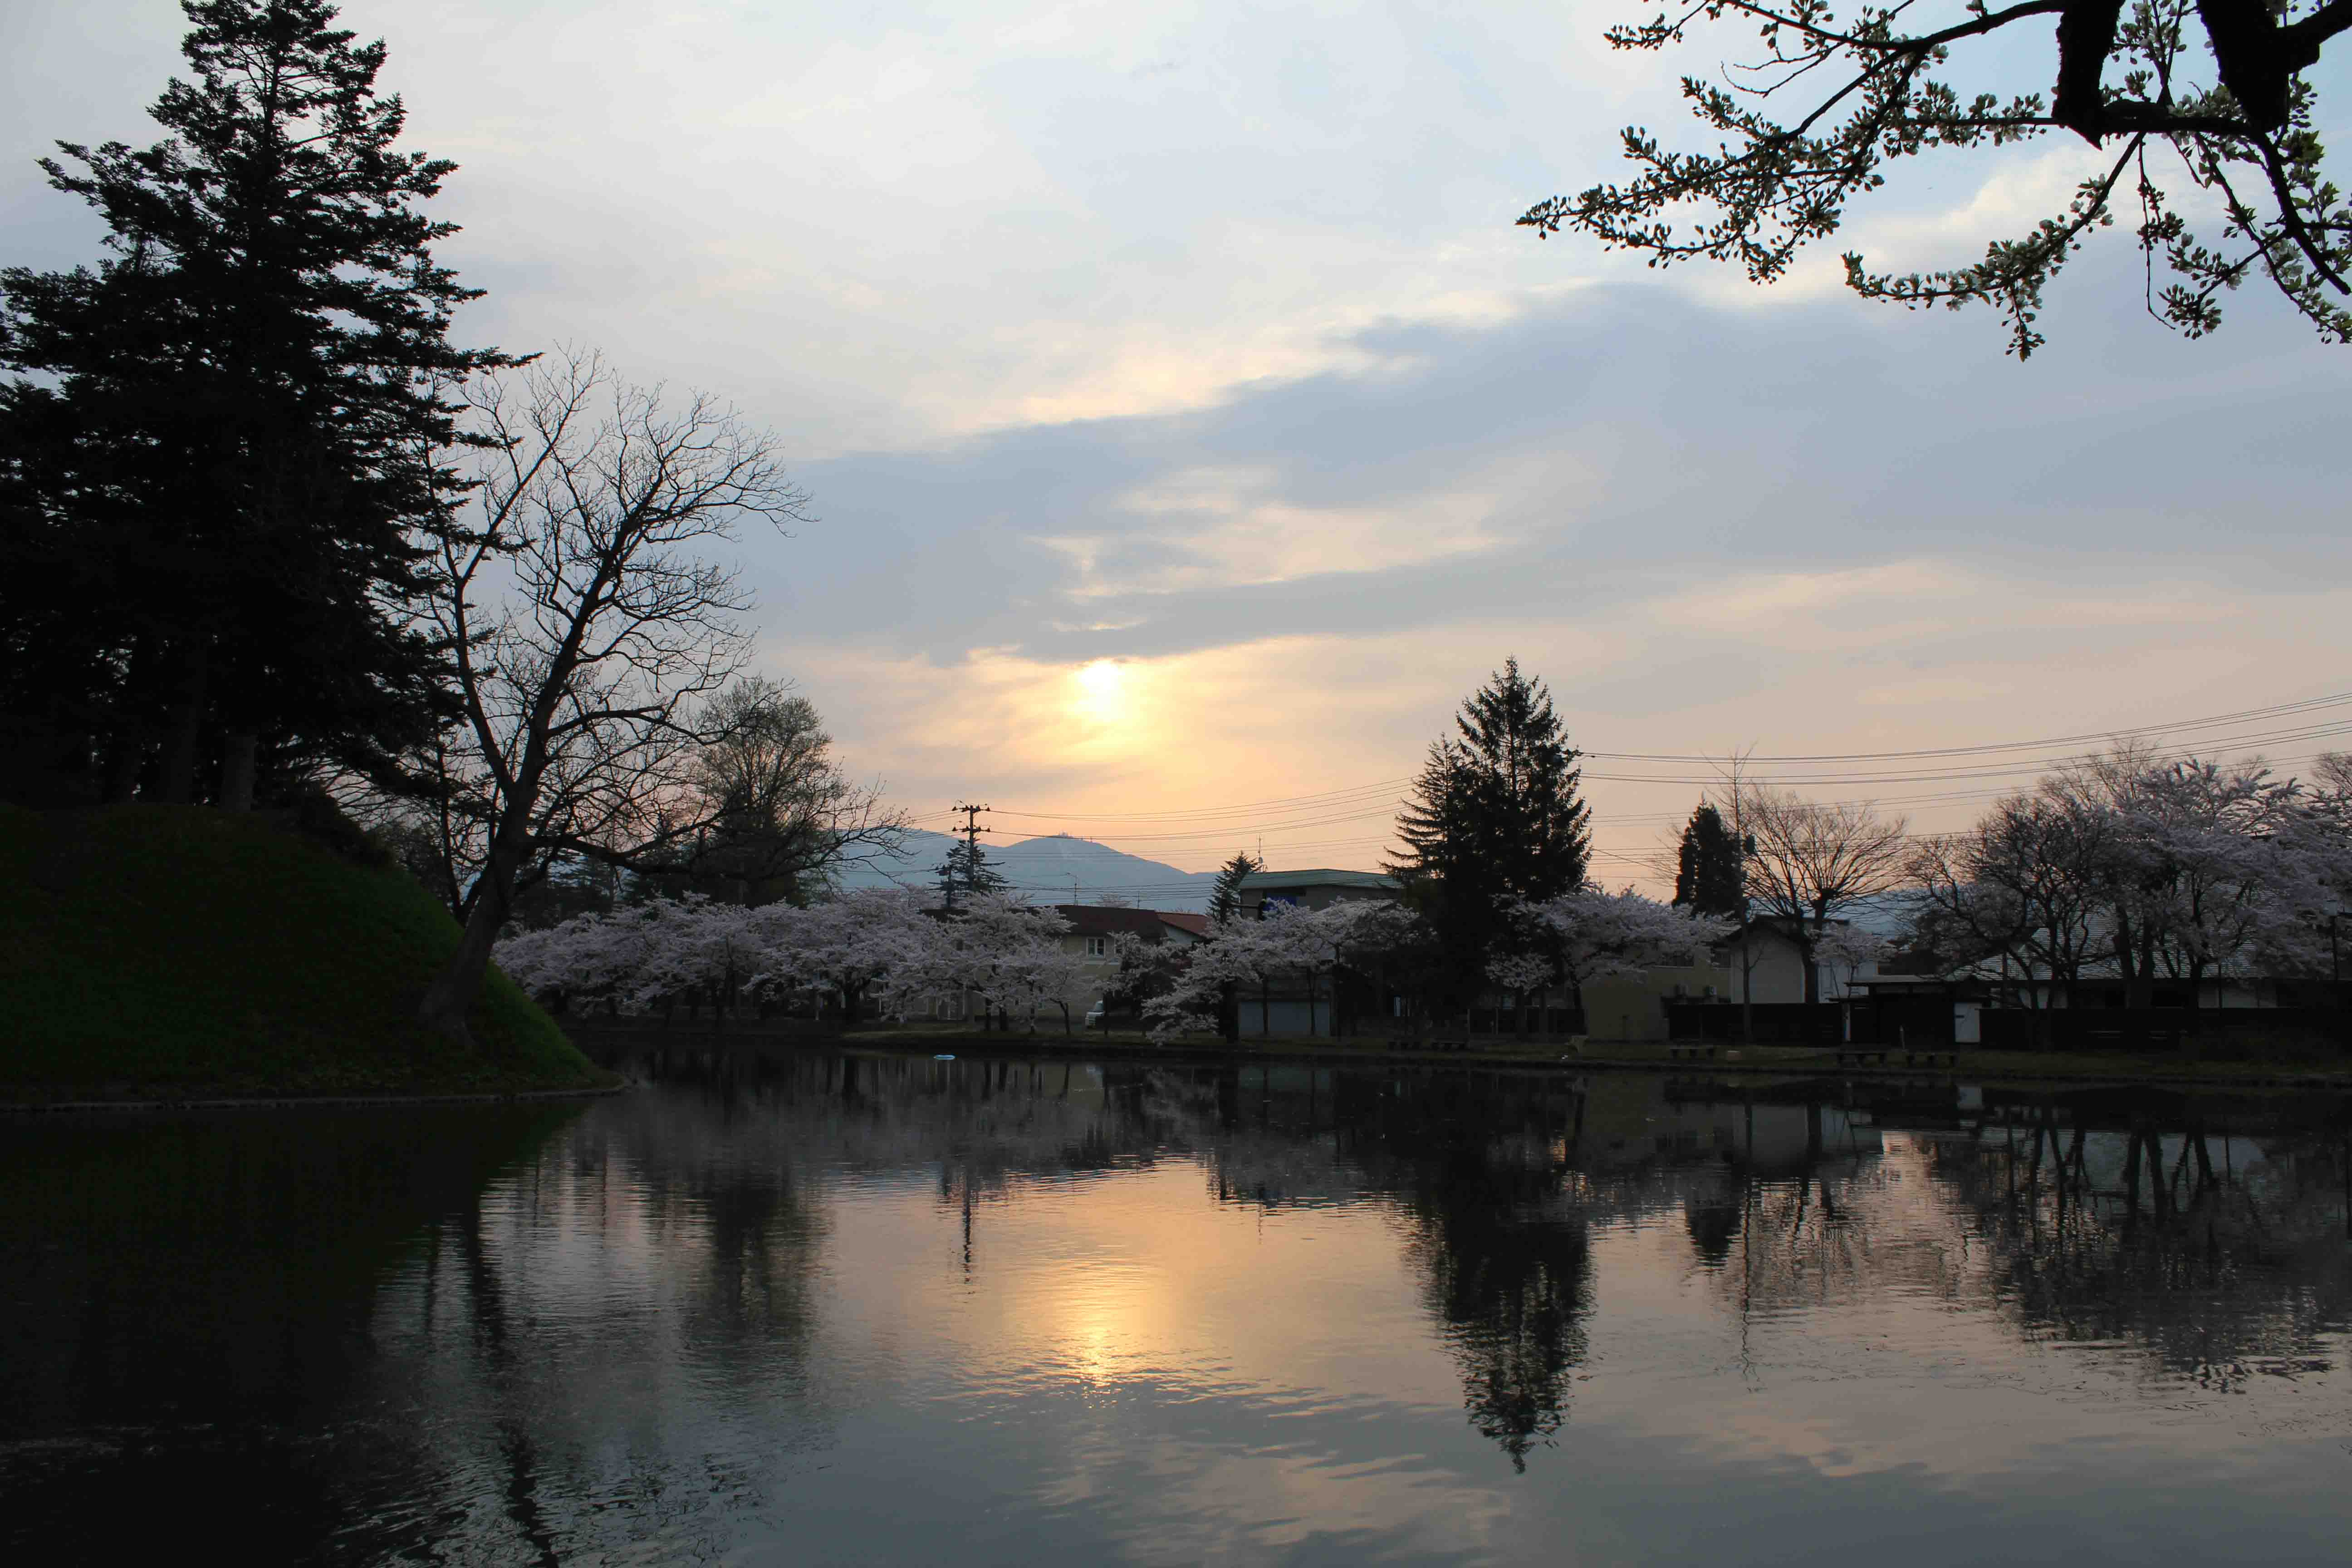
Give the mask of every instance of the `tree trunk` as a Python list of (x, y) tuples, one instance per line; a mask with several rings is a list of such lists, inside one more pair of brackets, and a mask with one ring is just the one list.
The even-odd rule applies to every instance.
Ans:
[(170, 805), (189, 805), (194, 801), (199, 746), (205, 707), (209, 657), (209, 645), (200, 640), (187, 655), (181, 675), (180, 691), (172, 710), (162, 779), (162, 798)]
[[(466, 1018), (485, 978), (493, 947), (505, 917), (505, 900), (494, 886), (475, 901), (455, 952), (428, 986), (419, 1008), (419, 1018), (426, 1026), (452, 1041), (470, 1045), (472, 1041)], [(495, 866), (484, 875), (495, 875)]]
[(471, 1045), (466, 1018), (481, 988), (494, 944), (509, 911), (515, 878), (525, 858), (527, 841), (516, 817), (509, 816), (509, 825), (493, 839), (457, 948), (426, 990), (419, 1008), (420, 1021), (450, 1041)]
[(230, 732), (225, 739), (222, 782), (219, 805), (222, 811), (248, 812), (253, 808), (257, 759), (257, 736), (249, 731)]
[(154, 674), (155, 654), (152, 637), (143, 632), (134, 638), (122, 687), (122, 695), (108, 742), (104, 765), (103, 798), (110, 804), (129, 803), (134, 796), (152, 738), (142, 716)]

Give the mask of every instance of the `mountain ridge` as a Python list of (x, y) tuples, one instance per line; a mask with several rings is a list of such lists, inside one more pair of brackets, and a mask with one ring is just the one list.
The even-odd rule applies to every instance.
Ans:
[[(1214, 872), (1188, 872), (1072, 835), (1053, 833), (999, 845), (982, 841), (985, 861), (1018, 892), (1034, 902), (1098, 904), (1112, 898), (1139, 907), (1179, 912), (1203, 913), (1215, 880)], [(844, 889), (894, 886), (929, 888), (936, 885), (938, 870), (956, 839), (950, 835), (920, 829), (908, 832), (900, 855), (879, 858), (839, 869), (835, 879)]]

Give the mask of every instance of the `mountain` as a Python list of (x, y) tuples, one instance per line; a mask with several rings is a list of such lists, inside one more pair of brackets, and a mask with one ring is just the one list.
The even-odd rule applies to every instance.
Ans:
[[(1053, 835), (999, 845), (982, 840), (987, 862), (1018, 891), (1036, 903), (1102, 903), (1108, 896), (1141, 908), (1188, 912), (1204, 912), (1214, 880), (1214, 872), (1186, 873), (1171, 866), (1120, 852), (1097, 842), (1066, 835)], [(878, 859), (842, 870), (836, 879), (845, 889), (897, 885), (928, 888), (937, 885), (936, 871), (954, 841), (950, 835), (919, 830), (908, 834), (904, 852), (894, 859)]]

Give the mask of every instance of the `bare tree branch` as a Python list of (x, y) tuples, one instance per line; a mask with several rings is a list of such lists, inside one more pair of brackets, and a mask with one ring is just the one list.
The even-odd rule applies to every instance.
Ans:
[(467, 389), (489, 448), (475, 493), (476, 526), (446, 538), (431, 616), (456, 650), (464, 722), (416, 764), (412, 785), (436, 810), (465, 938), (421, 1005), (426, 1023), (458, 1036), (515, 895), (567, 854), (636, 865), (705, 827), (714, 810), (695, 786), (699, 749), (727, 738), (712, 726), (711, 700), (737, 675), (749, 650), (740, 619), (750, 605), (731, 569), (704, 553), (733, 543), (742, 523), (804, 521), (806, 497), (786, 479), (769, 437), (705, 395), (674, 404), (659, 390), (623, 383), (593, 354), (575, 353)]
[[(2138, 164), (2145, 220), (2137, 232), (2150, 272), (2149, 308), (2183, 334), (2199, 337), (2220, 324), (2217, 297), (2257, 265), (2329, 342), (2352, 341), (2352, 208), (2324, 174), (2309, 85), (2297, 74), (2316, 61), (2322, 43), (2352, 26), (2352, 0), (2331, 0), (2292, 20), (2298, 0), (2053, 0), (1993, 8), (1974, 0), (1949, 24), (1905, 31), (1913, 4), (1862, 5), (1842, 20), (1827, 0), (1774, 5), (1709, 0), (1675, 15), (1608, 31), (1614, 47), (1655, 51), (1687, 42), (1696, 24), (1736, 18), (1755, 28), (1766, 49), (1761, 62), (1730, 68), (1727, 88), (1685, 77), (1682, 94), (1717, 140), (1712, 153), (1674, 153), (1640, 127), (1623, 132), (1624, 155), (1642, 171), (1629, 184), (1601, 184), (1536, 204), (1517, 221), (1545, 237), (1569, 228), (1648, 256), (1654, 267), (1696, 257), (1739, 262), (1759, 284), (1781, 277), (1803, 246), (1837, 230), (1851, 202), (1885, 184), (1891, 163), (1935, 150), (2003, 146), (2063, 127), (2098, 146), (2112, 135), (2131, 138), (2123, 158), (2024, 237), (1994, 242), (1975, 266), (1903, 275), (1872, 272), (1858, 253), (1845, 256), (1850, 289), (1909, 307), (1992, 303), (2011, 320), (2011, 351), (2025, 358), (2043, 341), (2036, 323), (2044, 289), (2092, 229), (2110, 226), (2109, 195), (2126, 165)], [(1958, 54), (2021, 24), (2056, 15), (2053, 91), (1962, 97), (1940, 76)], [(2149, 143), (2170, 149), (2189, 185), (2224, 195), (2222, 247), (2200, 245), (2147, 165)], [(1835, 73), (1790, 122), (1769, 118), (1768, 101), (1827, 71)], [(2191, 23), (2203, 30), (2220, 80), (2200, 88), (2184, 78), (2206, 56), (2189, 46)], [(2259, 175), (2260, 206), (2240, 199), (2229, 177), (2232, 167)], [(1686, 205), (1713, 213), (1685, 229), (1671, 219)], [(2152, 274), (2158, 260), (2180, 280), (2157, 291)]]

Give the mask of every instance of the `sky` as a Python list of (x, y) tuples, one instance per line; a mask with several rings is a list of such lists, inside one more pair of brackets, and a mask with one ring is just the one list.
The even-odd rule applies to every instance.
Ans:
[[(1509, 656), (1547, 681), (1585, 764), (1601, 879), (1652, 881), (1646, 862), (1735, 749), (1769, 759), (1989, 747), (2132, 730), (2282, 766), (2352, 740), (2352, 703), (2191, 729), (2185, 721), (2352, 693), (2352, 587), (2340, 420), (2352, 368), (2260, 285), (2229, 297), (2221, 333), (2189, 343), (2148, 320), (2128, 236), (2103, 236), (2052, 287), (2045, 350), (2020, 365), (1989, 312), (1907, 314), (1845, 293), (1841, 248), (1888, 268), (1958, 265), (2063, 204), (2090, 150), (2055, 141), (1916, 165), (1770, 289), (1705, 263), (1658, 272), (1572, 237), (1539, 242), (1510, 221), (1537, 199), (1622, 174), (1614, 137), (1629, 122), (1696, 147), (1674, 79), (1738, 50), (1726, 38), (1678, 58), (1610, 52), (1598, 6), (1174, 5), (354, 3), (343, 21), (390, 48), (383, 81), (410, 106), (409, 144), (458, 163), (436, 213), (464, 226), (440, 255), (488, 295), (461, 318), (460, 336), (515, 351), (589, 346), (636, 380), (718, 394), (774, 436), (815, 521), (741, 542), (763, 672), (794, 680), (824, 713), (845, 763), (936, 828), (960, 798), (989, 803), (1000, 836), (1072, 831), (1192, 871), (1259, 847), (1276, 867), (1377, 865), (1398, 794), (1459, 702)], [(152, 140), (144, 110), (177, 65), (178, 9), (153, 0), (16, 0), (0, 11), (0, 263), (65, 267), (95, 255), (96, 225), (33, 165), (53, 141)], [(1872, 799), (1924, 832), (1951, 828), (2085, 740), (1877, 763), (1760, 762), (1755, 771), (1822, 799)], [(2046, 88), (2045, 45), (2004, 46), (2005, 89)], [(2346, 76), (2340, 55), (2314, 73), (2326, 102)]]

